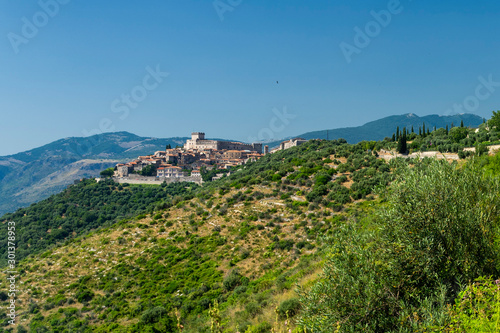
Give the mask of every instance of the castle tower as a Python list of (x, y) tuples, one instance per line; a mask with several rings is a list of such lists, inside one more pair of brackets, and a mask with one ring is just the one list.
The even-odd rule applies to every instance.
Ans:
[(194, 132), (190, 135), (192, 135), (192, 139), (193, 141), (200, 140), (205, 140), (205, 133), (201, 132)]

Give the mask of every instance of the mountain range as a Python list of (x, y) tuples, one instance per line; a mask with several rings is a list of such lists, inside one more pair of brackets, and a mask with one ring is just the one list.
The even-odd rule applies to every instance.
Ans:
[[(8, 156), (0, 157), (0, 216), (8, 212), (12, 212), (20, 207), (27, 206), (60, 191), (77, 179), (97, 176), (101, 170), (122, 162), (163, 149), (169, 144), (173, 147), (184, 144), (188, 137), (155, 138), (149, 137), (142, 137), (126, 132), (116, 132), (84, 137), (73, 137), (61, 139), (38, 148)], [(459, 125), (462, 120), (465, 126), (476, 127), (483, 123), (483, 118), (472, 114), (465, 114), (449, 116), (432, 115), (421, 117), (414, 114), (407, 114), (388, 117), (370, 122), (358, 127), (341, 128), (304, 133), (296, 136), (306, 139), (327, 139), (345, 138), (350, 144), (365, 140), (380, 140), (393, 134), (397, 127), (409, 129), (413, 126), (416, 131), (424, 123), (427, 128), (437, 128), (454, 125)], [(279, 145), (282, 140), (266, 143), (272, 148)]]
[[(465, 126), (470, 127), (478, 127), (484, 120), (483, 118), (473, 114), (460, 114), (447, 116), (435, 115), (429, 115), (420, 117), (412, 113), (407, 114), (390, 116), (384, 118), (369, 122), (361, 126), (332, 129), (308, 132), (297, 136), (308, 140), (313, 139), (334, 139), (343, 138), (349, 143), (354, 144), (363, 141), (375, 141), (382, 140), (386, 137), (391, 137), (398, 127), (402, 130), (405, 126), (409, 131), (413, 127), (416, 133), (425, 122), (425, 126), (432, 131), (434, 127), (439, 128), (451, 127), (452, 125), (459, 126), (462, 120)], [(270, 148), (277, 146), (283, 140), (267, 143)]]

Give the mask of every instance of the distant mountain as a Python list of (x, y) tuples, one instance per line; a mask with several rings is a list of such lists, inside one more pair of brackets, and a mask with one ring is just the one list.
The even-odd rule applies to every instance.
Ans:
[(12, 212), (19, 208), (41, 200), (60, 191), (76, 179), (97, 176), (101, 170), (113, 166), (118, 162), (132, 159), (142, 155), (150, 154), (165, 149), (167, 144), (174, 146), (184, 144), (187, 138), (176, 137), (163, 139), (142, 137), (126, 132), (117, 132), (85, 137), (74, 137), (62, 139), (32, 150), (8, 156), (0, 157), (0, 216), (7, 212)]
[[(477, 127), (483, 122), (483, 118), (473, 114), (459, 114), (450, 116), (430, 115), (420, 117), (411, 113), (410, 114), (398, 115), (386, 117), (381, 119), (369, 122), (361, 126), (333, 129), (328, 129), (328, 137), (330, 140), (343, 138), (349, 143), (355, 143), (366, 140), (371, 141), (383, 140), (386, 137), (391, 137), (399, 125), (401, 130), (405, 127), (409, 130), (411, 130), (412, 125), (417, 134), (420, 126), (421, 128), (424, 122), (425, 126), (431, 130), (435, 127), (438, 128), (444, 128), (447, 124), (450, 128), (452, 124), (459, 126), (462, 120), (467, 127)], [(305, 133), (297, 136), (306, 139), (327, 139), (327, 129), (323, 130)], [(282, 140), (268, 143), (269, 147), (277, 147)]]

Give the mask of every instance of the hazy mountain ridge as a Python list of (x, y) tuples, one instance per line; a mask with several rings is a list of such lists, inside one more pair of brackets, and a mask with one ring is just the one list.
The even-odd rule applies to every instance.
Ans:
[(150, 154), (155, 151), (164, 149), (167, 144), (174, 146), (184, 143), (187, 138), (176, 137), (163, 139), (142, 137), (126, 132), (117, 132), (115, 133), (107, 133), (84, 138), (72, 137), (58, 140), (38, 148), (8, 156), (0, 157), (0, 216), (5, 213), (41, 200), (61, 190), (76, 179), (98, 176), (101, 170), (112, 166), (121, 161), (125, 161), (135, 158), (140, 155)]
[[(386, 137), (391, 137), (399, 125), (401, 131), (405, 126), (409, 131), (413, 125), (416, 134), (423, 123), (432, 131), (433, 127), (440, 128), (453, 125), (458, 127), (462, 120), (467, 127), (478, 127), (483, 121), (482, 117), (472, 114), (460, 114), (448, 116), (433, 115), (429, 115), (421, 117), (412, 113), (407, 114), (390, 116), (384, 118), (369, 122), (361, 126), (332, 129), (328, 129), (328, 139), (332, 140), (342, 138), (353, 144), (362, 141), (373, 141), (382, 140)], [(295, 136), (307, 139), (327, 139), (327, 129), (317, 131), (309, 132)], [(278, 146), (283, 140), (268, 143), (270, 148)]]

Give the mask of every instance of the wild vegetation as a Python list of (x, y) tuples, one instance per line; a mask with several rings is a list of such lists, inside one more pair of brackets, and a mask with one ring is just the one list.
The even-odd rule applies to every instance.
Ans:
[[(7, 221), (15, 221), (17, 243), (16, 256), (17, 260), (21, 260), (27, 256), (39, 253), (66, 241), (100, 227), (106, 227), (121, 220), (170, 206), (179, 201), (193, 196), (193, 192), (197, 185), (180, 183), (160, 186), (142, 186), (123, 184), (117, 184), (111, 180), (97, 182), (93, 179), (88, 179), (71, 186), (59, 194), (50, 197), (29, 207), (20, 209), (14, 213), (4, 215), (0, 220), (5, 229)], [(7, 258), (7, 238), (0, 238), (0, 266), (5, 266)]]
[(464, 148), (471, 147), (475, 147), (477, 152), (481, 154), (487, 152), (486, 145), (500, 144), (500, 128), (493, 126), (498, 116), (494, 116), (489, 122), (490, 126), (485, 122), (477, 128), (468, 128), (464, 126), (463, 122), (458, 126), (452, 126), (444, 128), (426, 128), (425, 123), (417, 128), (397, 128), (391, 139), (387, 138), (378, 145), (387, 149), (395, 149), (402, 154), (420, 151), (438, 151), (442, 153), (458, 153), (460, 158), (464, 158), (473, 154), (464, 150)]
[[(120, 186), (109, 181), (96, 183), (92, 179), (70, 187), (65, 192), (3, 218), (19, 222), (19, 252), (25, 256), (17, 268), (20, 274), (17, 332), (288, 332), (429, 332), (498, 331), (500, 302), (499, 283), (499, 237), (500, 156), (477, 156), (467, 161), (453, 162), (430, 160), (394, 159), (388, 162), (377, 158), (377, 150), (397, 143), (390, 140), (349, 145), (343, 140), (326, 141), (314, 140), (300, 146), (266, 156), (260, 160), (232, 170), (231, 175), (201, 187), (185, 184), (157, 186)], [(8, 324), (5, 309), (9, 296), (0, 291), (0, 331), (15, 332)], [(68, 232), (57, 246), (32, 241), (66, 228)], [(483, 127), (476, 135), (485, 131), (494, 139), (495, 129)], [(6, 277), (0, 273), (0, 290), (6, 290)], [(90, 222), (84, 214), (95, 214)], [(470, 139), (473, 131), (466, 129)]]
[(322, 332), (328, 327), (338, 326), (341, 332), (369, 331), (374, 332), (409, 332), (446, 326), (449, 319), (447, 304), (452, 304), (465, 284), (483, 276), (499, 276), (498, 228), (500, 187), (499, 179), (488, 176), (473, 162), (459, 169), (456, 164), (435, 160), (419, 162), (412, 167), (401, 166), (397, 179), (382, 196), (384, 203), (380, 205), (372, 215), (360, 223), (345, 223), (327, 238), (327, 260), (321, 280), (301, 296), (304, 306), (300, 324), (314, 332)]

